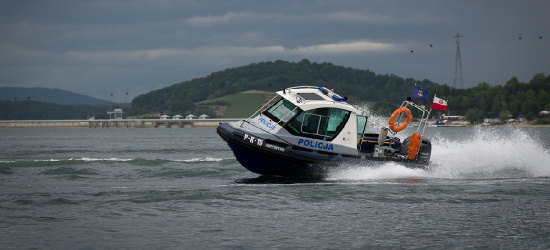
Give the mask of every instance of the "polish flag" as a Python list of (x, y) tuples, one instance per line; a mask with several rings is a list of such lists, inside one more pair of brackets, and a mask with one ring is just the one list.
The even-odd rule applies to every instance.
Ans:
[(433, 103), (431, 107), (433, 109), (441, 110), (443, 111), (447, 111), (447, 101), (446, 101), (435, 96), (434, 95)]

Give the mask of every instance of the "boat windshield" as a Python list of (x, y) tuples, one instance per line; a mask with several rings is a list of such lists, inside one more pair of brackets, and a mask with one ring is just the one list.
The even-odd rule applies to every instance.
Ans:
[(301, 112), (284, 127), (292, 134), (312, 138), (326, 140), (331, 140), (338, 135), (345, 125), (350, 115), (350, 111), (337, 108), (320, 108)]
[(278, 123), (286, 123), (298, 113), (300, 109), (293, 104), (289, 101), (285, 99), (280, 100), (265, 111), (264, 110), (263, 114), (269, 117), (273, 120)]
[(365, 128), (366, 128), (367, 121), (367, 117), (365, 116), (358, 115), (356, 116), (357, 120), (357, 143), (358, 141), (357, 147), (360, 152), (361, 149), (362, 141)]

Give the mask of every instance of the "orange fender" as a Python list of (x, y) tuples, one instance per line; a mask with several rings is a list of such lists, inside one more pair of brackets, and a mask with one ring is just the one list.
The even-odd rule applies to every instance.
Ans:
[(421, 140), (421, 135), (418, 133), (413, 133), (411, 137), (408, 149), (408, 158), (409, 160), (413, 160), (417, 155), (419, 150), (422, 139)]
[[(411, 121), (412, 119), (412, 115), (410, 110), (405, 107), (401, 107), (393, 112), (392, 116), (389, 119), (389, 129), (395, 132), (399, 132), (406, 128)], [(400, 126), (396, 128), (395, 124), (395, 120), (398, 115), (402, 113), (405, 113), (406, 115), (406, 119), (405, 123)]]

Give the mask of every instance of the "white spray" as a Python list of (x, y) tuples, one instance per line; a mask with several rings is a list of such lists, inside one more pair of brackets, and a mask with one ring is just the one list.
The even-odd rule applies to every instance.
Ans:
[[(379, 166), (373, 167), (368, 164), (361, 164), (357, 166), (344, 166), (341, 171), (334, 172), (328, 179), (337, 180), (361, 180), (384, 179), (415, 178), (471, 179), (502, 178), (550, 177), (550, 153), (548, 147), (534, 132), (524, 128), (457, 128), (468, 133), (452, 136), (446, 136), (447, 132), (455, 128), (432, 128), (440, 130), (435, 136), (431, 136), (432, 146), (431, 164), (432, 168), (428, 171), (416, 169), (409, 169), (397, 163), (386, 163)], [(368, 125), (372, 128), (378, 129), (382, 126), (387, 126), (387, 118), (370, 114), (366, 105), (358, 108), (369, 116)], [(402, 139), (409, 136), (405, 133), (401, 133), (397, 136)]]
[(435, 177), (450, 178), (495, 178), (550, 177), (550, 152), (543, 143), (527, 129), (513, 128), (474, 128), (471, 134), (464, 135), (457, 140), (450, 140), (440, 136), (432, 140), (432, 161), (436, 166), (431, 174)]

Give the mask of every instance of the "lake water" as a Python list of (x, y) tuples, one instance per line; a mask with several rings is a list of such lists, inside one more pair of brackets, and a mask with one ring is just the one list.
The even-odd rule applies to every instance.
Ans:
[[(430, 171), (406, 169), (392, 162), (374, 170), (367, 165), (347, 166), (323, 179), (295, 179), (259, 176), (246, 170), (235, 159), (229, 148), (216, 133), (214, 128), (153, 129), (0, 129), (0, 249), (211, 249), (259, 249), (268, 248), (333, 249), (426, 248), (430, 249), (465, 248), (496, 248), (501, 249), (550, 248), (550, 128), (428, 128), (426, 134), (433, 142), (432, 162), (436, 167)], [(415, 132), (409, 127), (403, 134)]]

